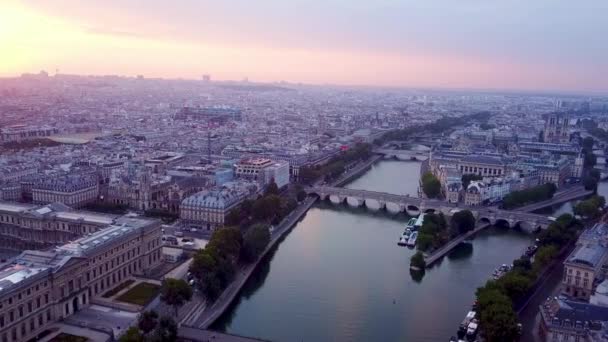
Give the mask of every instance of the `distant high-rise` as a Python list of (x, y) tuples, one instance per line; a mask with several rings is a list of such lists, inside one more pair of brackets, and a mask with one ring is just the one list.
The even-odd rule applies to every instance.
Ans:
[(205, 82), (210, 82), (211, 80), (211, 76), (209, 74), (206, 74), (202, 75), (202, 80)]
[(569, 118), (567, 114), (559, 113), (553, 113), (548, 115), (545, 122), (544, 137), (544, 142), (551, 143), (565, 143), (569, 142), (570, 138), (569, 133)]

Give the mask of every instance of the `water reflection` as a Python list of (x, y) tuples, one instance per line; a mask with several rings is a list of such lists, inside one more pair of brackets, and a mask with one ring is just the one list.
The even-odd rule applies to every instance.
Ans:
[(425, 274), (425, 270), (424, 269), (420, 270), (411, 269), (410, 267), (410, 275), (412, 280), (417, 283), (421, 283), (423, 278)]
[(454, 260), (465, 259), (471, 257), (473, 253), (473, 243), (471, 242), (464, 242), (462, 243), (461, 243), (452, 250), (446, 257), (450, 260)]

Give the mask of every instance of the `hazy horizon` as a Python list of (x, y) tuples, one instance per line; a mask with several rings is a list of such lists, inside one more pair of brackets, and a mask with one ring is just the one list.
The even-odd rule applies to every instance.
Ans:
[(214, 80), (239, 80), (245, 78), (258, 82), (286, 82), (328, 85), (452, 89), (595, 93), (608, 93), (608, 79), (597, 76), (608, 74), (608, 46), (602, 42), (608, 26), (602, 15), (608, 9), (608, 1), (593, 0), (575, 8), (567, 1), (538, 0), (533, 3), (521, 0), (486, 2), (475, 0), (453, 2), (436, 0), (422, 1), (295, 0), (288, 3), (272, 0), (255, 3), (243, 0), (228, 0), (220, 2), (184, 0), (167, 3), (163, 1), (114, 0), (104, 1), (51, 0), (42, 2), (31, 0), (6, 0), (0, 6), (0, 43), (3, 49), (0, 59), (0, 78), (46, 69), (52, 75), (57, 68), (61, 74), (146, 76), (173, 79), (199, 79), (204, 74), (210, 74)]

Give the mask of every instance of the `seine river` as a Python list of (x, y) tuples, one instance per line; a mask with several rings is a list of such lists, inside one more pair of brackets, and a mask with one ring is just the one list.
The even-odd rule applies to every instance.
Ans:
[[(230, 333), (276, 341), (447, 341), (456, 331), (474, 299), (475, 289), (486, 281), (496, 267), (517, 258), (531, 242), (531, 236), (501, 228), (492, 228), (479, 234), (471, 244), (463, 244), (423, 275), (410, 273), (409, 260), (414, 250), (397, 246), (396, 241), (406, 222), (406, 216), (371, 211), (323, 202), (316, 204), (262, 263), (256, 275), (250, 278), (239, 297), (213, 328)], [(415, 196), (417, 192), (420, 164), (415, 162), (382, 161), (347, 187)]]

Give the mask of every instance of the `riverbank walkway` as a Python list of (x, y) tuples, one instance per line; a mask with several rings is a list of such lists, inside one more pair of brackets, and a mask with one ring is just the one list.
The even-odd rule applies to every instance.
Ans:
[(278, 225), (273, 230), (271, 236), (271, 241), (255, 263), (247, 266), (239, 271), (230, 285), (228, 286), (211, 306), (204, 305), (198, 309), (194, 309), (196, 314), (188, 316), (188, 322), (182, 322), (182, 326), (188, 326), (194, 328), (207, 329), (220, 317), (233, 301), (247, 280), (255, 270), (259, 263), (263, 258), (275, 245), (298, 221), (312, 206), (317, 198), (307, 198)]
[(374, 155), (368, 159), (360, 164), (357, 165), (342, 175), (337, 179), (329, 183), (330, 185), (335, 187), (342, 186), (347, 183), (355, 177), (359, 176), (363, 172), (370, 168), (373, 164), (382, 159), (384, 157), (381, 155)]
[(452, 240), (440, 248), (435, 251), (424, 258), (425, 259), (426, 267), (429, 267), (451, 251), (454, 248), (461, 243), (484, 229), (488, 228), (490, 225), (489, 223), (485, 223), (475, 227), (475, 229), (464, 234)]
[(202, 329), (181, 326), (178, 330), (178, 336), (182, 341), (195, 342), (267, 342), (267, 340), (260, 339), (241, 336), (223, 333)]

